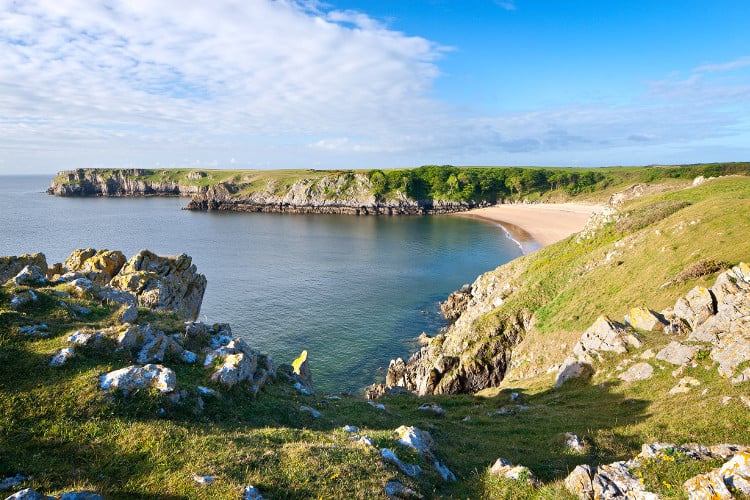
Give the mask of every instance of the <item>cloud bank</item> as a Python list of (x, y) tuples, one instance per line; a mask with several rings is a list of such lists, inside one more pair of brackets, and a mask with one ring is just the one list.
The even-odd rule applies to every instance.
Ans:
[(434, 83), (440, 77), (439, 60), (447, 48), (429, 40), (396, 31), (362, 12), (331, 10), (316, 1), (272, 0), (166, 0), (160, 1), (0, 0), (0, 168), (4, 172), (47, 171), (78, 166), (147, 166), (328, 167), (408, 166), (429, 163), (545, 163), (570, 164), (590, 158), (602, 164), (602, 150), (718, 138), (744, 126), (750, 87), (723, 76), (749, 67), (749, 58), (698, 66), (689, 79), (651, 82), (641, 101), (625, 106), (598, 105), (490, 116), (479, 110), (461, 110), (431, 97)]

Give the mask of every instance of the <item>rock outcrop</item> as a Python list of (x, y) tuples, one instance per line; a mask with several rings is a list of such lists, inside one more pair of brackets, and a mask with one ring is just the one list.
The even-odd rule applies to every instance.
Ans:
[(110, 283), (113, 288), (133, 293), (138, 299), (139, 305), (156, 310), (172, 310), (187, 320), (197, 320), (207, 282), (205, 276), (198, 273), (190, 257), (184, 254), (174, 257), (161, 257), (147, 250), (142, 250), (128, 261)]
[(142, 178), (154, 173), (154, 171), (142, 169), (121, 169), (109, 170), (87, 169), (79, 169), (75, 170), (58, 172), (57, 178), (53, 180), (46, 193), (58, 196), (111, 196), (115, 197), (132, 196), (191, 196), (206, 190), (198, 186), (180, 183), (176, 181), (163, 181), (149, 180)]
[(25, 254), (18, 256), (6, 256), (0, 257), (0, 285), (4, 284), (9, 280), (18, 275), (22, 270), (28, 266), (32, 266), (46, 271), (48, 266), (45, 255), (41, 253)]
[(462, 288), (459, 299), (455, 293), (451, 308), (458, 317), (447, 331), (432, 338), (406, 361), (399, 358), (390, 361), (385, 383), (369, 387), (367, 391), (368, 397), (376, 397), (395, 388), (402, 388), (420, 395), (467, 393), (499, 385), (504, 377), (510, 361), (512, 349), (522, 338), (525, 331), (530, 327), (531, 315), (524, 310), (498, 320), (495, 327), (480, 329), (475, 325), (483, 316), (499, 307), (515, 290), (510, 280), (510, 275), (498, 275), (493, 272), (482, 275), (469, 287)]

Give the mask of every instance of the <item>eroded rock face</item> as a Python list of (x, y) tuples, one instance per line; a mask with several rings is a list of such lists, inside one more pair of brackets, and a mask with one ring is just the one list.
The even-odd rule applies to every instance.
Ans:
[(644, 307), (638, 307), (636, 308), (632, 308), (625, 317), (625, 323), (636, 329), (648, 331), (663, 331), (666, 324), (664, 320), (656, 313)]
[(27, 266), (34, 266), (42, 270), (46, 273), (48, 267), (45, 255), (40, 252), (35, 254), (25, 254), (18, 256), (6, 256), (0, 257), (0, 284), (4, 284), (10, 279), (17, 275)]
[(138, 299), (139, 305), (156, 310), (169, 310), (177, 312), (180, 316), (188, 320), (195, 320), (198, 316), (207, 282), (205, 276), (198, 273), (190, 257), (184, 254), (174, 257), (161, 257), (147, 250), (142, 250), (128, 261), (110, 283), (112, 287), (133, 293)]
[(123, 394), (127, 395), (137, 390), (152, 387), (163, 393), (169, 393), (174, 391), (176, 387), (176, 376), (172, 370), (161, 365), (151, 364), (143, 366), (132, 365), (121, 369), (110, 372), (100, 377), (100, 387), (105, 390), (109, 391), (120, 390)]
[(207, 354), (204, 363), (204, 367), (209, 368), (216, 367), (215, 371), (211, 377), (212, 381), (230, 387), (245, 381), (249, 382), (253, 393), (257, 393), (266, 383), (269, 379), (275, 377), (275, 371), (272, 360), (269, 356), (251, 348), (244, 340), (237, 338), (230, 341), (227, 345), (219, 347)]
[(600, 353), (605, 352), (623, 353), (627, 352), (629, 348), (637, 348), (641, 346), (641, 343), (636, 336), (626, 330), (624, 326), (612, 320), (606, 316), (600, 316), (586, 331), (573, 349), (573, 353), (580, 359), (589, 355), (593, 355), (598, 357)]
[(441, 313), (449, 323), (455, 322), (466, 309), (472, 296), (471, 293), (471, 287), (468, 285), (464, 285), (461, 289), (453, 292), (449, 295), (445, 302), (440, 303)]
[(85, 249), (77, 249), (62, 263), (61, 274), (69, 272), (77, 273), (95, 283), (101, 285), (109, 283), (112, 278), (117, 275), (127, 260), (121, 251), (100, 250), (96, 250), (92, 248)]

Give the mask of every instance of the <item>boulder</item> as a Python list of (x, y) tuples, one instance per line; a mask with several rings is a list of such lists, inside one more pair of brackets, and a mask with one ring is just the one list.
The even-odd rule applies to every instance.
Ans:
[(594, 355), (598, 356), (603, 352), (626, 353), (630, 347), (637, 348), (641, 347), (641, 343), (636, 336), (626, 330), (624, 326), (611, 320), (606, 316), (600, 316), (584, 333), (578, 342), (574, 347), (573, 352), (579, 359), (584, 359), (588, 355)]
[(147, 250), (142, 250), (128, 261), (109, 284), (116, 289), (133, 293), (141, 306), (154, 310), (166, 310), (175, 312), (181, 317), (188, 320), (195, 320), (198, 316), (207, 282), (204, 275), (198, 274), (191, 258), (184, 254), (174, 257), (161, 257)]
[(32, 290), (28, 290), (23, 292), (15, 294), (15, 293), (10, 294), (10, 306), (12, 310), (18, 310), (23, 308), (27, 305), (33, 302), (37, 302), (38, 300), (37, 294)]
[(264, 500), (264, 499), (260, 491), (255, 487), (251, 485), (246, 485), (243, 490), (242, 495), (243, 500)]
[(90, 491), (82, 490), (84, 491), (65, 492), (60, 498), (60, 500), (106, 500), (102, 496), (94, 492)]
[(493, 476), (500, 477), (508, 479), (524, 481), (535, 487), (539, 487), (539, 483), (533, 473), (528, 467), (521, 465), (515, 465), (509, 461), (503, 458), (498, 458), (490, 469), (489, 474)]
[(721, 474), (717, 469), (705, 474), (701, 474), (687, 480), (682, 486), (687, 493), (689, 500), (701, 500), (705, 499), (718, 500), (728, 500), (734, 498), (728, 489)]
[(576, 453), (583, 453), (586, 447), (585, 443), (579, 437), (579, 436), (573, 433), (565, 432), (565, 443), (567, 447), (571, 450)]
[(425, 403), (420, 406), (417, 409), (421, 411), (428, 411), (433, 413), (439, 416), (446, 416), (446, 411), (436, 403)]
[(559, 367), (555, 382), (555, 387), (560, 388), (565, 383), (570, 380), (587, 376), (591, 374), (593, 370), (590, 363), (583, 360), (580, 360), (573, 356), (568, 356)]
[(4, 500), (57, 500), (53, 497), (41, 494), (30, 488), (28, 488), (23, 490), (19, 491), (8, 497)]
[(653, 368), (650, 363), (642, 362), (634, 365), (624, 372), (619, 375), (618, 378), (626, 382), (632, 382), (646, 380), (653, 376)]
[(314, 394), (314, 389), (311, 370), (310, 370), (307, 350), (304, 350), (292, 363), (293, 372), (297, 379), (295, 386), (304, 394)]
[(252, 392), (256, 393), (264, 386), (268, 379), (275, 376), (272, 358), (253, 349), (243, 339), (237, 338), (232, 340), (226, 345), (217, 348), (207, 354), (204, 363), (204, 368), (216, 367), (215, 371), (211, 377), (212, 381), (231, 387), (246, 380), (250, 383)]
[(689, 291), (687, 295), (678, 299), (673, 309), (674, 316), (682, 319), (687, 322), (691, 329), (694, 329), (703, 323), (710, 317), (716, 313), (715, 302), (715, 298), (710, 290), (704, 287), (698, 286)]
[(386, 463), (390, 463), (394, 465), (403, 473), (410, 477), (418, 477), (421, 473), (421, 466), (414, 464), (404, 464), (391, 449), (385, 448), (380, 450), (381, 456)]
[(9, 280), (20, 273), (26, 266), (34, 266), (46, 271), (48, 267), (45, 255), (40, 252), (35, 254), (25, 254), (18, 256), (4, 256), (0, 257), (0, 285), (4, 284)]
[(66, 363), (70, 359), (72, 359), (75, 355), (74, 349), (71, 347), (67, 347), (69, 348), (64, 348), (58, 351), (52, 358), (49, 365), (55, 367), (61, 366)]
[(309, 413), (314, 419), (320, 418), (321, 417), (321, 413), (313, 408), (308, 406), (300, 406), (299, 410), (303, 412)]
[(661, 318), (658, 314), (644, 307), (637, 307), (631, 309), (624, 319), (625, 323), (636, 329), (654, 332), (659, 331), (663, 331), (666, 325), (666, 321)]
[(15, 276), (8, 282), (12, 283), (15, 286), (33, 286), (45, 284), (48, 282), (46, 275), (46, 269), (42, 269), (41, 267), (34, 265), (27, 265)]
[(72, 272), (80, 275), (99, 285), (103, 285), (109, 283), (112, 278), (117, 275), (127, 260), (121, 251), (100, 250), (96, 250), (92, 248), (85, 249), (77, 249), (66, 259), (62, 265), (63, 272), (67, 273)]
[(163, 393), (169, 393), (174, 391), (176, 387), (176, 377), (172, 370), (161, 365), (153, 364), (148, 364), (142, 367), (133, 365), (128, 367), (110, 372), (100, 377), (100, 387), (104, 390), (111, 391), (120, 390), (123, 394), (127, 395), (137, 390), (152, 387)]
[(692, 361), (693, 359), (701, 349), (701, 347), (697, 346), (686, 345), (676, 341), (672, 341), (657, 353), (656, 359), (675, 365), (684, 365)]
[(592, 479), (595, 474), (595, 467), (587, 465), (578, 465), (573, 470), (565, 479), (564, 482), (566, 489), (581, 499), (594, 499), (594, 493)]
[(0, 490), (9, 490), (14, 489), (21, 485), (21, 484), (28, 479), (20, 474), (16, 474), (15, 476), (7, 477), (1, 480), (0, 481)]
[(422, 454), (429, 455), (434, 445), (434, 441), (430, 434), (415, 427), (402, 425), (394, 431), (394, 436), (397, 442), (402, 445), (413, 449)]
[(395, 481), (387, 481), (384, 492), (386, 496), (390, 499), (420, 499), (423, 497), (414, 490), (406, 486), (399, 482)]
[(687, 376), (680, 379), (677, 385), (670, 389), (669, 394), (671, 395), (682, 394), (686, 393), (690, 391), (691, 387), (696, 387), (701, 385), (700, 381), (693, 377)]
[(730, 343), (724, 347), (715, 347), (711, 352), (711, 359), (719, 364), (718, 371), (721, 376), (727, 378), (732, 378), (739, 365), (744, 362), (750, 361), (750, 339), (739, 339)]

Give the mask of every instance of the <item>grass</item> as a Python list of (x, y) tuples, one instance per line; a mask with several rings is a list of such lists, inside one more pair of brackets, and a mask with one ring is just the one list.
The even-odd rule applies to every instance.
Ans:
[[(750, 444), (750, 413), (739, 398), (748, 390), (721, 378), (709, 356), (702, 356), (684, 372), (702, 383), (686, 394), (667, 395), (677, 381), (671, 365), (651, 359), (655, 374), (650, 380), (631, 383), (620, 382), (616, 366), (636, 362), (647, 349), (657, 350), (671, 339), (662, 334), (642, 333), (643, 347), (622, 355), (605, 357), (589, 381), (573, 381), (556, 390), (546, 367), (568, 354), (581, 332), (601, 313), (619, 319), (631, 306), (665, 307), (696, 284), (711, 285), (716, 271), (685, 273), (710, 261), (734, 264), (750, 256), (746, 235), (750, 225), (750, 179), (730, 178), (683, 191), (667, 191), (644, 200), (631, 201), (624, 209), (642, 218), (640, 223), (624, 228), (613, 223), (580, 245), (572, 238), (515, 261), (496, 272), (512, 277), (519, 289), (502, 307), (481, 320), (490, 329), (515, 307), (534, 311), (536, 327), (517, 348), (514, 359), (529, 358), (511, 372), (501, 387), (476, 394), (419, 398), (407, 394), (381, 398), (387, 410), (379, 411), (358, 396), (343, 394), (332, 400), (323, 395), (302, 396), (282, 380), (265, 387), (256, 398), (240, 385), (213, 397), (204, 397), (202, 411), (195, 392), (198, 385), (213, 387), (204, 368), (167, 361), (188, 396), (177, 404), (151, 391), (110, 398), (97, 388), (98, 375), (131, 364), (130, 353), (111, 354), (106, 348), (76, 348), (77, 356), (60, 368), (49, 367), (49, 361), (71, 332), (81, 329), (98, 330), (114, 323), (117, 311), (83, 296), (63, 299), (91, 309), (90, 315), (77, 315), (60, 306), (59, 294), (68, 288), (36, 287), (40, 301), (18, 312), (9, 309), (11, 286), (0, 287), (0, 479), (20, 473), (30, 478), (24, 485), (50, 495), (87, 487), (109, 498), (238, 498), (243, 485), (254, 484), (268, 498), (381, 498), (386, 481), (397, 480), (430, 498), (571, 498), (562, 485), (567, 474), (578, 464), (602, 464), (635, 457), (643, 443), (653, 441)], [(720, 463), (676, 460), (648, 461), (638, 470), (646, 485), (663, 495), (680, 497), (683, 481)], [(433, 434), (436, 457), (456, 474), (458, 482), (445, 484), (425, 459), (395, 443), (391, 434), (399, 425), (413, 425)], [(421, 464), (425, 473), (414, 480), (384, 463), (376, 451), (352, 442), (342, 428), (346, 424), (359, 426), (380, 448), (391, 447), (404, 462)], [(488, 469), (499, 456), (529, 467), (544, 484), (538, 491), (525, 483), (489, 476)], [(172, 315), (142, 311), (141, 318), (166, 331), (180, 331), (185, 326)], [(47, 339), (18, 334), (18, 327), (42, 322), (50, 326)], [(565, 447), (565, 432), (576, 432), (588, 444), (584, 454), (576, 454)], [(437, 402), (447, 411), (444, 417), (416, 409), (424, 402)], [(216, 476), (216, 483), (202, 486), (191, 479), (194, 474)], [(298, 408), (308, 405), (323, 413), (318, 420)], [(507, 415), (488, 415), (504, 407), (518, 410)], [(681, 275), (686, 281), (659, 288)], [(517, 403), (510, 401), (512, 392), (520, 393)], [(610, 251), (621, 252), (606, 261)]]

